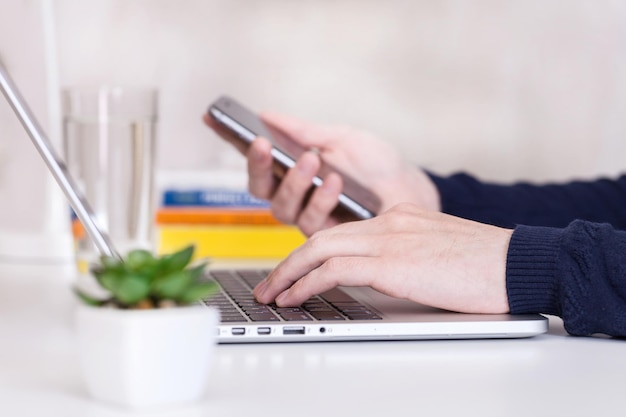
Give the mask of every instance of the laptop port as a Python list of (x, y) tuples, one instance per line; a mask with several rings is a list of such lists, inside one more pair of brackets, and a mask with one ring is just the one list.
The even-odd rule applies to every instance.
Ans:
[(286, 335), (301, 335), (305, 334), (305, 327), (303, 326), (287, 326), (283, 327), (283, 334)]
[(233, 327), (231, 330), (231, 334), (234, 335), (244, 335), (245, 333), (245, 328), (241, 327)]
[(260, 335), (268, 335), (272, 332), (271, 331), (270, 327), (261, 327), (257, 328), (257, 334)]

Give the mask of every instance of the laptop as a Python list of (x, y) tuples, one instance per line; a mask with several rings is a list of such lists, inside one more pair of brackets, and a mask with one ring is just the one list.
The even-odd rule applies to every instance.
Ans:
[(301, 306), (292, 308), (279, 308), (274, 305), (264, 305), (256, 302), (252, 294), (252, 288), (271, 271), (266, 269), (245, 269), (209, 270), (210, 277), (220, 283), (223, 292), (203, 302), (208, 305), (220, 308), (222, 319), (218, 333), (219, 343), (330, 341), (371, 340), (463, 339), (532, 337), (547, 331), (547, 319), (539, 314), (519, 315), (501, 315), (469, 314), (450, 312), (387, 296), (367, 287), (338, 287), (307, 300)]
[[(288, 308), (259, 304), (253, 297), (252, 290), (271, 270), (247, 268), (212, 270), (207, 271), (207, 279), (214, 279), (220, 284), (222, 292), (204, 301), (204, 305), (217, 307), (220, 311), (222, 319), (218, 332), (218, 342), (223, 343), (297, 342), (328, 341), (447, 339), (510, 338), (532, 337), (547, 332), (548, 320), (539, 314), (517, 315), (495, 315), (469, 314), (449, 312), (386, 296), (371, 289), (362, 287), (336, 288), (309, 299), (299, 307)], [(109, 256), (119, 256), (107, 235), (97, 224), (93, 211), (67, 170), (63, 161), (57, 154), (6, 71), (0, 62), (0, 88), (14, 111), (100, 253)]]

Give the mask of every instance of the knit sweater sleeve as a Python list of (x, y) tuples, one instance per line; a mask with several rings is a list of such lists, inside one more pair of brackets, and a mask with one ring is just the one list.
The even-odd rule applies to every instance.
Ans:
[(443, 177), (430, 174), (431, 178), (439, 190), (441, 202), (442, 211), (456, 216), (505, 227), (512, 228), (519, 224), (558, 227), (564, 227), (574, 220), (581, 219), (596, 222), (607, 222), (620, 229), (626, 229), (626, 174), (614, 180), (605, 178), (587, 182), (575, 181), (562, 184), (549, 184), (537, 185), (523, 182), (507, 185), (482, 182), (466, 174), (460, 173), (447, 177)]
[(541, 186), (521, 183), (512, 185), (484, 184), (465, 174), (458, 174), (448, 178), (431, 176), (441, 194), (442, 211), (465, 218), (515, 229), (510, 242), (507, 256), (506, 283), (510, 309), (513, 314), (534, 312), (558, 315), (563, 318), (566, 330), (573, 335), (590, 335), (598, 333), (626, 337), (626, 232), (618, 229), (626, 229), (626, 176), (615, 180), (602, 179), (590, 182), (573, 182), (561, 185), (554, 184)]
[(578, 220), (561, 229), (533, 226), (518, 226), (514, 231), (509, 247), (507, 258), (506, 284), (510, 309), (512, 314), (536, 312), (557, 315), (563, 318), (566, 330), (572, 335), (589, 335), (601, 333), (613, 336), (626, 337), (626, 232), (615, 230), (611, 225), (604, 223), (595, 223)]

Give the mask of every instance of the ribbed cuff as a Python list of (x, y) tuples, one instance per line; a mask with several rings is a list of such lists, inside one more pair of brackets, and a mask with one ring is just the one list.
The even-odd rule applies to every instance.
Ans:
[(507, 257), (506, 280), (508, 299), (511, 313), (515, 314), (526, 313), (542, 313), (560, 315), (561, 308), (558, 302), (560, 289), (557, 279), (557, 261), (559, 250), (559, 243), (561, 239), (562, 229), (545, 227), (517, 226), (510, 241)]

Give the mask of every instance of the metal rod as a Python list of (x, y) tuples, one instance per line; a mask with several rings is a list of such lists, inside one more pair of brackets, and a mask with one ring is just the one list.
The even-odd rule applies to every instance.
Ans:
[(86, 230), (100, 254), (120, 258), (107, 234), (98, 226), (95, 215), (89, 204), (70, 174), (63, 159), (55, 152), (51, 142), (41, 128), (4, 67), (0, 61), (0, 88), (23, 126), (58, 184), (64, 193), (74, 211)]

